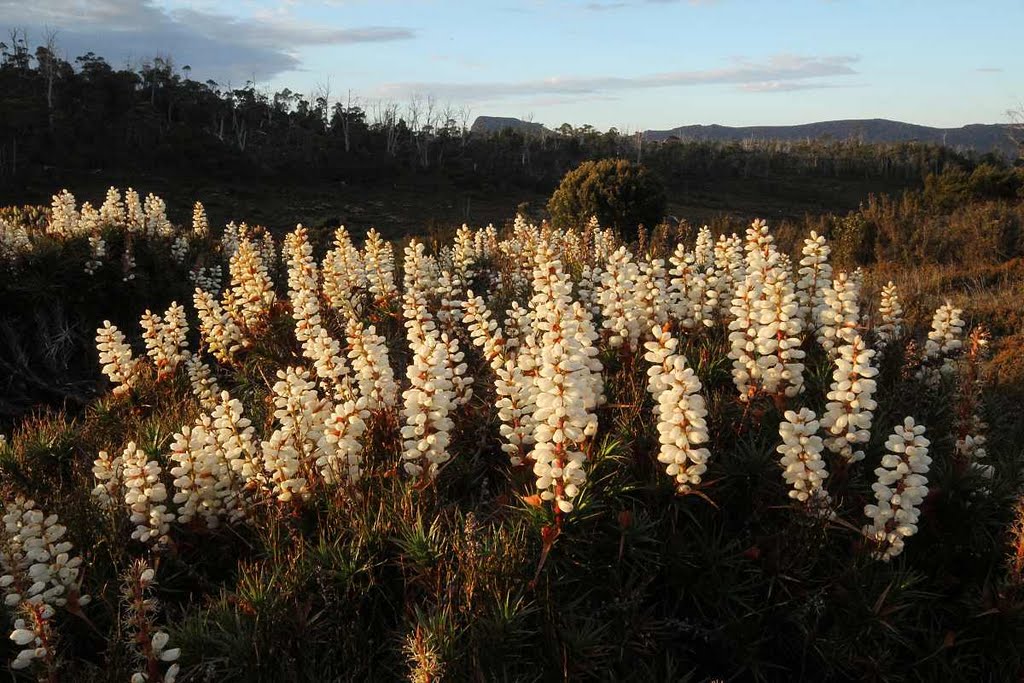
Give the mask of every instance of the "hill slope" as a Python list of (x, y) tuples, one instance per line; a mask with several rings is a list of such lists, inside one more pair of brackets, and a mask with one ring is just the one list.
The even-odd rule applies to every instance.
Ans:
[(909, 142), (914, 141), (938, 144), (981, 152), (995, 151), (1005, 155), (1016, 155), (1016, 147), (1011, 139), (1009, 126), (1002, 124), (972, 124), (957, 128), (938, 128), (882, 119), (828, 121), (789, 126), (767, 126), (733, 127), (714, 125), (689, 125), (661, 131), (649, 130), (645, 132), (646, 139), (658, 141), (674, 136), (684, 140), (728, 141), (750, 139), (796, 140), (830, 138), (839, 140), (856, 139), (869, 143)]
[[(994, 152), (1010, 157), (1017, 157), (1018, 150), (1011, 137), (1010, 125), (1002, 124), (972, 124), (957, 128), (938, 128), (883, 119), (849, 119), (784, 126), (760, 126), (734, 127), (718, 125), (687, 125), (665, 130), (647, 130), (644, 134), (646, 141), (663, 141), (673, 137), (690, 141), (738, 141), (750, 139), (792, 141), (828, 138), (839, 140), (857, 139), (867, 143), (921, 142), (943, 145), (956, 149), (971, 150), (981, 153)], [(479, 116), (473, 124), (472, 131), (478, 133), (494, 132), (507, 128), (537, 132), (552, 132), (540, 123), (528, 122), (512, 117)]]

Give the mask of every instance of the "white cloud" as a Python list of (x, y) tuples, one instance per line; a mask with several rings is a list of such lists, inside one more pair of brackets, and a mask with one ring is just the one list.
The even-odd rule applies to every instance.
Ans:
[(403, 27), (372, 26), (341, 28), (296, 22), (285, 14), (239, 17), (196, 9), (163, 9), (150, 0), (0, 0), (0, 29), (27, 29), (30, 44), (41, 39), (45, 30), (55, 30), (58, 49), (70, 58), (91, 50), (117, 64), (125, 60), (167, 55), (192, 66), (195, 77), (221, 80), (268, 79), (283, 72), (301, 68), (298, 46), (333, 46), (412, 39), (414, 31)]
[(838, 88), (847, 86), (825, 82), (791, 82), (769, 81), (768, 82), (746, 83), (739, 85), (738, 89), (745, 92), (758, 93), (783, 92), (788, 92), (806, 90)]
[(385, 97), (405, 98), (414, 93), (429, 93), (441, 98), (462, 101), (492, 101), (511, 98), (545, 96), (590, 95), (634, 90), (728, 84), (753, 92), (780, 90), (785, 86), (795, 90), (829, 86), (813, 79), (855, 75), (854, 65), (859, 58), (851, 56), (827, 56), (811, 57), (791, 55), (775, 55), (762, 62), (738, 59), (728, 66), (713, 69), (664, 72), (630, 77), (608, 76), (584, 77), (552, 77), (539, 80), (491, 82), (402, 82), (382, 85), (378, 94)]

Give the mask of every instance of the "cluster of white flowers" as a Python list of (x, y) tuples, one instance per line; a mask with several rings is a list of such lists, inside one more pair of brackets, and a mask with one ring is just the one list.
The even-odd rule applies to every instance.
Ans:
[(844, 341), (848, 340), (851, 333), (855, 332), (860, 323), (860, 289), (859, 279), (841, 271), (829, 286), (825, 288), (818, 316), (818, 340), (822, 347), (834, 357)]
[(346, 328), (346, 334), (350, 349), (348, 354), (359, 385), (359, 394), (367, 399), (367, 410), (389, 412), (395, 409), (397, 405), (398, 389), (388, 356), (388, 351), (384, 337), (377, 334), (376, 329), (373, 325), (366, 327), (357, 319), (350, 318)]
[(881, 349), (898, 339), (902, 337), (904, 320), (902, 307), (896, 285), (890, 280), (881, 290), (880, 302), (878, 312), (880, 319), (880, 324), (875, 328), (876, 340), (876, 345)]
[(36, 507), (34, 502), (19, 496), (4, 506), (0, 539), (0, 586), (5, 594), (4, 603), (9, 610), (19, 609), (26, 616), (15, 619), (10, 638), (20, 649), (10, 665), (13, 670), (26, 669), (39, 659), (51, 665), (55, 659), (53, 630), (50, 623), (58, 608), (72, 601), (76, 606), (88, 604), (89, 598), (80, 594), (81, 558), (71, 554), (73, 545), (64, 539), (66, 530), (55, 515), (46, 515)]
[(758, 371), (762, 390), (769, 394), (781, 394), (791, 397), (803, 392), (804, 352), (800, 347), (802, 343), (803, 322), (797, 297), (790, 279), (784, 269), (777, 268), (769, 271), (753, 307), (757, 317), (757, 329), (755, 341)]
[(194, 205), (193, 209), (192, 226), (192, 235), (198, 239), (205, 239), (209, 233), (209, 224), (204, 205), (197, 201)]
[(184, 263), (188, 255), (190, 247), (190, 243), (188, 235), (184, 234), (178, 234), (175, 238), (171, 245), (170, 253), (174, 262), (180, 265)]
[(477, 251), (474, 231), (464, 224), (457, 230), (452, 250), (451, 265), (454, 278), (461, 284), (458, 290), (460, 294), (468, 288), (476, 274), (476, 266), (480, 257)]
[[(120, 458), (119, 468), (123, 479), (124, 500), (129, 510), (130, 520), (136, 526), (131, 537), (142, 542), (162, 545), (169, 542), (170, 524), (175, 520), (175, 515), (167, 510), (166, 502), (168, 498), (166, 489), (161, 480), (162, 470), (157, 460), (150, 460), (145, 452), (137, 447), (136, 442), (128, 442)], [(117, 471), (119, 464), (115, 464), (113, 470)]]
[(814, 412), (807, 408), (801, 408), (799, 412), (789, 410), (785, 412), (784, 419), (780, 424), (779, 431), (782, 442), (776, 449), (781, 456), (780, 463), (783, 470), (783, 478), (790, 487), (789, 497), (807, 506), (809, 510), (816, 514), (829, 514), (830, 498), (828, 491), (824, 487), (824, 481), (828, 476), (826, 464), (822, 457), (823, 445), (822, 438), (818, 435), (820, 424)]
[(736, 287), (746, 279), (746, 267), (743, 252), (743, 241), (738, 235), (734, 234), (729, 236), (721, 235), (715, 243), (713, 263), (709, 265), (707, 273), (707, 285), (708, 289), (706, 294), (708, 310), (723, 319), (727, 319), (730, 313), (730, 308)]
[(261, 444), (264, 468), (269, 477), (269, 486), (277, 499), (284, 502), (308, 495), (312, 481), (312, 470), (319, 456), (317, 451), (324, 425), (331, 410), (331, 405), (320, 397), (308, 371), (301, 368), (289, 367), (276, 373), (278, 380), (273, 387), (274, 417), (279, 426)]
[(251, 423), (244, 417), (241, 403), (224, 391), (212, 413), (200, 415), (192, 427), (185, 426), (173, 438), (170, 459), (176, 465), (170, 469), (176, 491), (173, 501), (177, 506), (177, 518), (180, 523), (187, 524), (197, 517), (201, 517), (209, 528), (216, 528), (224, 516), (232, 523), (246, 517), (246, 503), (243, 490), (256, 473), (252, 471), (254, 463), (258, 464)]
[(888, 453), (883, 456), (880, 467), (875, 470), (877, 481), (872, 486), (877, 503), (864, 506), (864, 513), (872, 521), (862, 529), (865, 537), (876, 544), (873, 556), (887, 562), (904, 550), (904, 539), (916, 533), (920, 506), (928, 492), (927, 477), (931, 460), (928, 454), (929, 440), (923, 436), (925, 432), (924, 426), (916, 425), (913, 418), (907, 416), (902, 425), (898, 425), (885, 443)]
[(806, 327), (814, 329), (822, 318), (822, 313), (825, 308), (825, 294), (833, 282), (832, 268), (828, 260), (831, 250), (824, 237), (812, 231), (804, 242), (799, 271), (800, 278), (797, 283), (796, 290), (802, 318)]
[(32, 250), (32, 243), (27, 229), (19, 224), (0, 219), (0, 261), (9, 265), (18, 258)]
[(96, 485), (91, 493), (106, 510), (117, 513), (121, 508), (121, 500), (126, 507), (130, 520), (135, 526), (131, 537), (144, 543), (165, 544), (169, 541), (170, 524), (175, 520), (175, 515), (167, 510), (167, 491), (161, 480), (162, 470), (156, 460), (148, 460), (146, 454), (133, 442), (129, 442), (120, 455), (112, 457), (107, 451), (100, 451), (92, 469)]
[(639, 271), (636, 283), (636, 291), (634, 296), (639, 322), (641, 326), (641, 341), (645, 340), (647, 334), (653, 327), (662, 325), (668, 321), (669, 315), (669, 307), (668, 284), (663, 260), (658, 259), (642, 258), (638, 265)]
[(413, 356), (406, 372), (411, 385), (403, 394), (404, 406), (402, 414), (405, 423), (401, 430), (403, 445), (402, 459), (405, 471), (419, 480), (425, 471), (430, 478), (436, 478), (440, 467), (451, 459), (448, 448), (454, 424), (450, 416), (455, 407), (455, 391), (452, 370), (448, 362), (448, 345), (437, 333), (429, 333), (421, 340), (416, 340), (412, 345)]
[(286, 235), (282, 245), (282, 253), (286, 263), (287, 271), (287, 278), (289, 297), (293, 299), (301, 292), (306, 291), (317, 292), (319, 277), (316, 263), (313, 257), (313, 251), (308, 239), (308, 230), (299, 224), (294, 231)]
[(525, 307), (519, 305), (518, 301), (512, 301), (510, 308), (505, 310), (506, 318), (506, 345), (510, 352), (517, 352), (526, 343), (532, 330), (533, 322), (533, 312)]
[(139, 363), (134, 357), (123, 333), (108, 321), (104, 321), (103, 326), (97, 329), (96, 344), (102, 371), (115, 386), (113, 392), (116, 395), (127, 393), (134, 385), (137, 379)]
[(671, 334), (667, 326), (652, 329), (653, 339), (643, 344), (646, 351), (644, 357), (651, 365), (647, 370), (648, 381), (647, 389), (655, 402), (653, 410), (656, 418), (660, 411), (660, 407), (657, 403), (659, 395), (668, 387), (666, 375), (672, 371), (673, 364), (672, 357), (677, 354), (678, 339)]
[(186, 353), (185, 362), (190, 384), (193, 394), (203, 409), (210, 410), (215, 406), (221, 391), (211, 368), (197, 355)]
[(189, 272), (189, 280), (193, 287), (204, 290), (217, 297), (221, 291), (223, 275), (223, 271), (220, 265), (202, 266), (197, 265)]
[(303, 354), (309, 359), (313, 361), (313, 369), (325, 393), (334, 397), (342, 398), (350, 398), (354, 396), (349, 369), (342, 351), (340, 342), (332, 336), (320, 324), (313, 327), (313, 334), (303, 342)]
[(254, 429), (249, 419), (244, 416), (243, 407), (240, 401), (231, 397), (228, 392), (222, 390), (216, 405), (210, 414), (217, 444), (235, 477), (232, 481), (232, 486), (240, 486), (246, 493), (262, 488), (267, 481), (262, 467), (263, 461), (260, 449), (256, 446)]
[[(711, 301), (708, 297), (708, 263), (713, 264), (713, 242), (709, 240), (710, 254), (706, 250), (701, 257), (707, 260), (698, 264), (697, 252), (686, 250), (685, 244), (679, 243), (669, 260), (672, 266), (669, 272), (668, 305), (670, 314), (685, 330), (692, 330), (714, 326), (714, 309)], [(706, 235), (702, 230), (701, 234), (710, 240), (710, 231)]]
[(706, 421), (707, 411), (704, 399), (700, 394), (701, 383), (683, 355), (676, 352), (678, 341), (664, 329), (656, 327), (652, 329), (654, 340), (645, 344), (647, 351), (644, 358), (652, 364), (648, 371), (648, 389), (657, 402), (654, 413), (658, 419), (659, 449), (658, 460), (666, 465), (666, 473), (674, 478), (679, 493), (688, 493), (701, 484), (702, 475), (706, 472), (710, 451), (700, 445), (710, 441)]
[(157, 370), (159, 379), (172, 375), (179, 364), (186, 359), (188, 325), (184, 307), (173, 301), (162, 318), (147, 309), (140, 321), (148, 356), (153, 362)]
[(919, 378), (924, 378), (926, 382), (933, 385), (938, 384), (943, 376), (950, 376), (955, 370), (955, 358), (963, 347), (963, 332), (965, 323), (962, 317), (962, 310), (954, 306), (947, 300), (934, 314), (924, 350), (923, 366), (918, 374)]
[(222, 253), (229, 259), (237, 252), (241, 240), (243, 236), (241, 227), (233, 221), (227, 224), (222, 232), (220, 240)]
[[(863, 458), (875, 410), (874, 354), (859, 333), (861, 273), (832, 275), (825, 239), (811, 233), (796, 267), (777, 247), (765, 221), (755, 220), (742, 238), (734, 234), (714, 240), (709, 229), (702, 229), (692, 250), (681, 244), (670, 253), (668, 271), (658, 249), (636, 255), (598, 227), (562, 232), (518, 220), (505, 241), (491, 228), (476, 232), (463, 225), (451, 246), (432, 250), (413, 239), (405, 250), (400, 290), (392, 245), (372, 230), (361, 253), (343, 227), (335, 231), (333, 247), (318, 264), (307, 231), (300, 226), (283, 240), (289, 302), (304, 365), (280, 370), (272, 389), (275, 425), (259, 437), (242, 414), (241, 403), (220, 392), (210, 367), (185, 351), (184, 332), (164, 340), (161, 329), (172, 316), (184, 323), (184, 310), (175, 306), (161, 318), (147, 311), (143, 324), (147, 351), (159, 369), (185, 359), (194, 393), (206, 413), (178, 431), (172, 449), (175, 512), (168, 511), (157, 464), (133, 450), (113, 459), (102, 452), (95, 463), (97, 499), (114, 508), (129, 498), (138, 539), (165, 539), (170, 520), (210, 526), (241, 519), (258, 493), (284, 502), (304, 499), (319, 485), (350, 484), (364, 476), (366, 439), (400, 435), (402, 468), (419, 485), (434, 479), (454, 456), (455, 413), (473, 414), (473, 382), (463, 348), (470, 340), (480, 351), (495, 381), (478, 392), (496, 406), (502, 447), (514, 466), (531, 460), (539, 497), (562, 515), (572, 512), (587, 478), (587, 463), (604, 391), (600, 353), (614, 349), (644, 350), (659, 439), (659, 459), (681, 494), (699, 488), (710, 456), (707, 411), (700, 381), (679, 348), (707, 348), (700, 336), (727, 325), (734, 381), (743, 401), (772, 396), (781, 410), (804, 389), (804, 348), (816, 336), (835, 363), (826, 409), (820, 419), (808, 408), (785, 411), (778, 450), (790, 497), (821, 515), (831, 515), (823, 448), (851, 463)], [(277, 305), (269, 263), (277, 257), (266, 231), (261, 241), (245, 224), (225, 229), (225, 250), (231, 252), (231, 284), (220, 301), (200, 288), (195, 295), (203, 349), (228, 364), (287, 308)], [(104, 328), (104, 372), (122, 384), (122, 366), (136, 367), (123, 337)], [(411, 358), (402, 381), (393, 371), (385, 334), (392, 335), (400, 301)], [(937, 355), (952, 353), (952, 341), (935, 336)], [(899, 317), (899, 305), (894, 293), (882, 307)], [(489, 306), (506, 308), (503, 324), (494, 319)], [(962, 331), (950, 322), (951, 339)], [(628, 368), (630, 353), (618, 359)]]
[(455, 324), (461, 321), (463, 313), (463, 297), (476, 274), (476, 255), (473, 231), (464, 224), (456, 233), (454, 244), (451, 249), (443, 248), (439, 260), (442, 265), (435, 289), (438, 298), (437, 319), (444, 328), (452, 334), (456, 331)]
[(145, 233), (151, 236), (165, 238), (171, 237), (174, 233), (174, 229), (167, 217), (166, 212), (166, 205), (163, 199), (151, 193), (146, 196), (144, 203), (144, 229)]
[(90, 202), (84, 202), (81, 207), (79, 221), (79, 234), (92, 235), (100, 230), (102, 221), (98, 210), (94, 208)]
[(398, 295), (394, 274), (395, 268), (393, 247), (390, 242), (385, 241), (376, 230), (371, 229), (367, 234), (363, 252), (363, 260), (367, 281), (368, 290), (375, 301), (386, 303), (395, 299)]
[(461, 320), (462, 312), (462, 296), (465, 286), (463, 282), (448, 269), (442, 269), (437, 280), (437, 286), (435, 292), (437, 301), (436, 314), (437, 320), (444, 330), (452, 334), (456, 334), (456, 324)]
[(467, 291), (464, 321), (469, 329), (473, 343), (483, 349), (485, 359), (495, 374), (495, 403), (501, 423), (499, 432), (504, 441), (500, 448), (509, 455), (511, 463), (516, 467), (521, 464), (527, 450), (533, 443), (532, 411), (535, 405), (530, 396), (534, 393), (533, 382), (528, 379), (518, 361), (517, 355), (507, 342), (501, 328), (493, 318), (482, 298), (474, 295), (472, 291)]
[(601, 263), (592, 264), (584, 262), (581, 267), (581, 274), (576, 286), (576, 295), (581, 304), (594, 316), (601, 316), (602, 308), (598, 301), (598, 291), (604, 272)]
[(594, 227), (592, 235), (594, 255), (597, 260), (607, 260), (619, 245), (619, 239), (616, 231), (611, 228), (604, 229), (597, 224), (594, 218)]
[(123, 458), (119, 455), (112, 457), (108, 451), (100, 450), (93, 464), (92, 471), (96, 484), (91, 493), (105, 510), (112, 512), (118, 509), (124, 496)]
[(444, 362), (450, 373), (450, 377), (454, 394), (453, 401), (455, 407), (462, 406), (469, 402), (473, 394), (472, 386), (474, 378), (467, 374), (468, 366), (464, 361), (465, 354), (461, 351), (458, 338), (443, 332), (440, 336), (440, 342), (445, 350), (445, 357)]
[(29, 619), (21, 617), (14, 620), (14, 628), (10, 635), (10, 639), (17, 646), (22, 648), (10, 664), (11, 670), (21, 670), (29, 668), (37, 660), (52, 660), (54, 656), (53, 633), (50, 621), (56, 613), (53, 607), (45, 603), (27, 607)]
[(342, 226), (335, 231), (333, 248), (327, 253), (322, 263), (323, 293), (327, 303), (334, 309), (348, 316), (358, 316), (362, 313), (363, 293), (367, 286), (366, 276), (362, 256), (353, 243), (347, 230)]
[(63, 189), (57, 195), (52, 196), (50, 221), (47, 227), (47, 233), (60, 238), (72, 238), (79, 234), (80, 215), (77, 209), (77, 203), (75, 197), (67, 189)]
[(478, 263), (494, 259), (498, 253), (498, 232), (493, 224), (489, 224), (482, 229), (473, 234), (474, 248)]
[(747, 278), (740, 282), (736, 287), (730, 310), (732, 317), (728, 324), (730, 349), (728, 355), (732, 361), (732, 374), (734, 383), (742, 401), (748, 401), (758, 391), (760, 370), (756, 354), (757, 348), (758, 316), (754, 306), (758, 294), (754, 279)]
[(848, 343), (839, 345), (831, 384), (827, 397), (826, 411), (822, 419), (822, 426), (831, 436), (825, 442), (830, 451), (842, 457), (848, 464), (864, 459), (864, 452), (858, 448), (869, 441), (874, 409), (878, 406), (873, 397), (876, 387), (875, 377), (879, 371), (870, 364), (876, 352), (867, 348), (861, 335), (853, 334)]
[(771, 233), (767, 223), (764, 219), (754, 219), (745, 232), (743, 243), (747, 275), (758, 273), (765, 274), (767, 270), (777, 265), (779, 256)]
[[(759, 392), (793, 396), (802, 391), (803, 377), (802, 325), (795, 291), (784, 259), (775, 246), (767, 225), (763, 220), (755, 220), (747, 230), (744, 245), (745, 256), (741, 265), (725, 263), (721, 270), (722, 274), (732, 272), (728, 279), (743, 273), (743, 278), (735, 283), (728, 326), (733, 379), (742, 401), (748, 401)], [(725, 244), (721, 256), (733, 262), (737, 261), (738, 247)]]
[(112, 226), (124, 226), (126, 221), (126, 214), (119, 189), (115, 187), (110, 187), (107, 191), (104, 201), (100, 208), (99, 212), (100, 218), (102, 223)]
[(248, 239), (242, 239), (229, 262), (229, 270), (232, 286), (225, 292), (224, 307), (247, 336), (257, 334), (264, 329), (270, 317), (272, 307), (276, 300), (273, 284), (264, 261), (254, 243)]
[(278, 264), (277, 257), (277, 249), (272, 234), (266, 228), (262, 228), (262, 233), (259, 240), (258, 245), (259, 254), (269, 273), (273, 273)]
[(125, 223), (130, 233), (138, 233), (145, 231), (146, 221), (142, 203), (139, 194), (133, 188), (129, 187), (125, 192), (124, 202), (125, 210)]
[(699, 229), (695, 240), (694, 257), (694, 263), (699, 267), (706, 267), (712, 264), (714, 257), (714, 248), (715, 242), (714, 237), (709, 226), (705, 225)]
[(233, 363), (239, 352), (248, 346), (248, 341), (233, 318), (215, 297), (202, 289), (197, 288), (193, 297), (193, 301), (199, 320), (199, 330), (202, 341), (208, 351), (221, 363)]
[(463, 321), (469, 331), (472, 342), (483, 351), (484, 360), (495, 370), (503, 366), (508, 357), (509, 349), (505, 339), (503, 330), (494, 319), (483, 298), (475, 295), (472, 290), (467, 290), (465, 299), (463, 303), (464, 313)]
[(603, 318), (603, 327), (609, 333), (608, 343), (610, 347), (615, 348), (626, 345), (632, 350), (636, 350), (642, 331), (642, 311), (638, 305), (636, 296), (638, 291), (637, 282), (640, 272), (631, 254), (624, 245), (613, 253), (605, 265), (597, 293), (597, 302), (601, 307)]
[(9, 608), (15, 608), (25, 603), (46, 604), (55, 607), (65, 606), (71, 599), (84, 606), (88, 601), (88, 597), (80, 595), (80, 578), (81, 558), (72, 555), (73, 545), (65, 539), (66, 529), (55, 514), (47, 515), (35, 506), (34, 501), (19, 496), (5, 505), (3, 511), (3, 527), (0, 531), (0, 586), (5, 594), (4, 604)]
[(91, 276), (102, 266), (104, 257), (106, 256), (106, 244), (102, 235), (98, 230), (93, 230), (88, 239), (90, 251), (90, 256), (84, 266), (84, 271)]
[(350, 371), (341, 350), (341, 345), (322, 325), (319, 304), (317, 269), (306, 229), (299, 225), (295, 231), (286, 236), (283, 248), (286, 257), (289, 294), (295, 326), (295, 336), (302, 346), (303, 355), (314, 363), (315, 372), (327, 391), (335, 395), (350, 395), (349, 378)]
[[(571, 512), (581, 487), (586, 482), (586, 444), (596, 434), (598, 425), (595, 409), (602, 399), (602, 368), (595, 343), (598, 338), (589, 312), (571, 298), (571, 283), (560, 262), (546, 248), (538, 251), (535, 262), (531, 306), (533, 314), (533, 329), (529, 345), (536, 348), (535, 407), (533, 414), (535, 444), (532, 453), (538, 489), (542, 500), (552, 501), (560, 513)], [(616, 286), (614, 277), (608, 285)]]
[[(306, 383), (308, 376), (294, 373), (278, 382), (278, 418), (283, 426), (264, 444), (265, 464), (279, 499), (286, 500), (297, 494), (306, 495), (314, 468), (326, 484), (357, 481), (361, 475), (362, 440), (371, 411), (393, 411), (397, 401), (397, 390), (383, 337), (377, 336), (374, 326), (364, 329), (361, 322), (351, 317), (346, 329), (357, 385), (353, 385), (341, 346), (321, 324), (317, 270), (306, 230), (300, 226), (285, 239), (284, 249), (288, 270), (289, 294), (296, 323), (296, 336), (302, 345), (304, 356), (310, 360), (327, 393), (333, 394), (336, 404), (320, 399), (314, 387)], [(335, 248), (324, 260), (324, 287), (332, 291), (339, 309), (353, 316), (359, 308), (358, 280), (342, 270), (354, 253), (346, 231), (342, 228), (335, 233)]]
[(357, 400), (340, 400), (335, 404), (331, 413), (327, 416), (318, 445), (319, 453), (315, 463), (324, 482), (328, 484), (339, 483), (346, 480), (353, 483), (358, 481), (362, 475), (363, 434), (366, 430), (366, 419), (368, 412), (365, 408), (365, 399)]
[(404, 292), (402, 301), (403, 315), (407, 332), (407, 339), (410, 344), (421, 343), (426, 336), (436, 329), (433, 315), (429, 310), (429, 291), (436, 289), (439, 273), (436, 261), (426, 253), (426, 246), (414, 238), (405, 250), (404, 274), (403, 278)]

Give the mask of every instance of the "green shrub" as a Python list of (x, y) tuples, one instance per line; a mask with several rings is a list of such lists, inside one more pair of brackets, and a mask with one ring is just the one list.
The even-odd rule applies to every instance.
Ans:
[(563, 229), (582, 226), (594, 215), (603, 226), (612, 227), (624, 234), (633, 232), (640, 224), (652, 229), (664, 215), (666, 202), (664, 189), (660, 181), (642, 166), (623, 159), (606, 159), (599, 161), (587, 161), (566, 175), (548, 203), (548, 208), (555, 226)]

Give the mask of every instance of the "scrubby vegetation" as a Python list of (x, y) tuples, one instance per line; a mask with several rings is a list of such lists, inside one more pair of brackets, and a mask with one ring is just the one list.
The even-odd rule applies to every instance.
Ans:
[(0, 216), (3, 279), (7, 433), (0, 447), (5, 513), (0, 549), (10, 639), (3, 653), (16, 675), (51, 680), (660, 680), (755, 679), (1016, 680), (1024, 669), (1024, 506), (1021, 500), (1020, 295), (1024, 290), (1018, 202), (974, 191), (947, 205), (931, 191), (873, 200), (853, 214), (771, 225), (662, 225), (625, 237), (595, 221), (559, 229), (525, 220), (390, 243), (371, 230), (361, 244), (347, 229), (272, 231), (242, 224), (212, 229), (200, 203), (183, 225), (170, 222), (162, 199), (112, 189), (97, 208), (58, 193), (49, 209), (7, 209)]
[(599, 161), (585, 162), (566, 175), (552, 196), (547, 207), (555, 226), (563, 229), (576, 225), (582, 225), (591, 217), (596, 217), (600, 223), (627, 234), (639, 226), (654, 226), (664, 217), (666, 200), (664, 187), (644, 166), (622, 159), (606, 159)]

